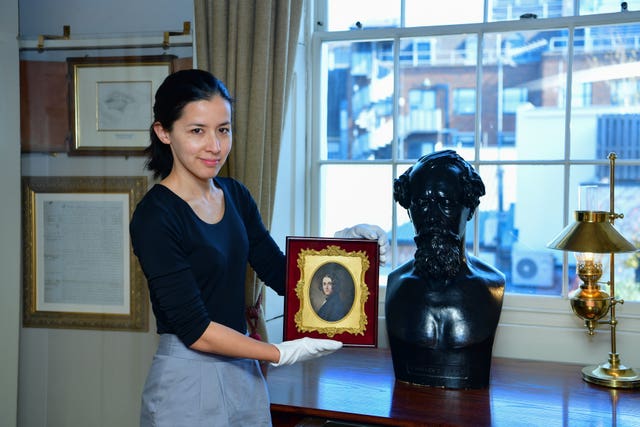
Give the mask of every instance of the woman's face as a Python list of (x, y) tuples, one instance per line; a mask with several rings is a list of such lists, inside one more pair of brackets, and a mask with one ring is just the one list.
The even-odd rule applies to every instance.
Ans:
[(171, 174), (189, 175), (201, 180), (208, 180), (218, 175), (227, 158), (232, 146), (231, 109), (229, 102), (220, 96), (215, 96), (211, 99), (190, 102), (184, 106), (181, 117), (174, 122), (172, 129), (168, 131), (159, 123), (154, 123), (154, 130), (162, 142), (170, 145), (174, 159)]
[(330, 296), (333, 292), (333, 280), (329, 277), (325, 276), (322, 280), (322, 289), (325, 296)]

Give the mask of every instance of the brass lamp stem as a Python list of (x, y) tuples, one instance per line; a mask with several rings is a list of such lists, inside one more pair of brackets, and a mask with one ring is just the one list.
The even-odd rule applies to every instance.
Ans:
[[(611, 334), (611, 350), (609, 354), (608, 362), (594, 366), (588, 366), (582, 369), (582, 375), (584, 380), (588, 382), (608, 387), (619, 388), (635, 388), (640, 386), (640, 377), (632, 368), (622, 365), (616, 347), (616, 328), (618, 322), (616, 318), (616, 307), (617, 303), (624, 303), (624, 300), (615, 298), (615, 269), (614, 260), (615, 254), (611, 251), (610, 256), (609, 272), (610, 274), (609, 286), (610, 296), (610, 318), (608, 322), (610, 326)], [(624, 217), (622, 214), (616, 214), (614, 209), (615, 165), (616, 153), (610, 153), (608, 158), (610, 162), (610, 172), (609, 176), (610, 184), (610, 201), (609, 222), (613, 225), (615, 219)]]
[[(617, 323), (616, 314), (616, 305), (618, 301), (615, 296), (614, 271), (614, 256), (613, 252), (610, 256), (610, 291), (611, 299), (610, 318), (609, 322), (611, 330), (611, 343), (610, 363), (617, 366), (619, 363), (619, 358), (617, 357), (616, 340), (616, 327)], [(614, 354), (616, 356), (615, 361), (611, 360)]]
[[(610, 253), (610, 260), (609, 268), (610, 278), (610, 283), (611, 309), (610, 315), (611, 335), (611, 355), (617, 355), (616, 344), (616, 326), (617, 322), (616, 317), (616, 306), (615, 281), (615, 269), (614, 267), (615, 257), (614, 253)], [(611, 152), (608, 157), (610, 166), (609, 169), (609, 178), (610, 198), (609, 202), (610, 208), (610, 223), (613, 225), (617, 216), (614, 209), (615, 197), (615, 167), (616, 153)]]

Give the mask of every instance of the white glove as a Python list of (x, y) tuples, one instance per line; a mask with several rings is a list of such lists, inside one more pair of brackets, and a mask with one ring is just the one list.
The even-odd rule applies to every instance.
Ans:
[(390, 248), (386, 232), (380, 227), (376, 225), (364, 224), (360, 224), (335, 232), (334, 237), (347, 238), (354, 238), (375, 239), (378, 241), (379, 249), (379, 260), (381, 265), (386, 263), (387, 259), (387, 254)]
[(290, 365), (300, 361), (304, 361), (330, 354), (342, 347), (342, 342), (328, 339), (316, 339), (305, 337), (304, 338), (283, 342), (275, 345), (278, 349), (280, 353), (280, 358), (277, 363), (271, 362), (272, 366)]

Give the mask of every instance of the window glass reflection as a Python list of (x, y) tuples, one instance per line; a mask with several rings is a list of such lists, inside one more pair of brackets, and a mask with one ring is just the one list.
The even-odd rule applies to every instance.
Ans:
[[(575, 0), (499, 0), (495, 1), (489, 1), (488, 22), (515, 20), (533, 16), (537, 19), (556, 18), (566, 16), (572, 16), (574, 13), (573, 5)], [(580, 0), (581, 5), (585, 1), (592, 4), (592, 6), (583, 8), (585, 10), (592, 10), (597, 8), (603, 2), (595, 0)]]
[[(640, 133), (638, 129), (640, 125), (640, 24), (626, 24), (625, 25), (577, 28), (576, 33), (581, 35), (574, 40), (573, 79), (572, 88), (572, 104), (580, 107), (572, 110), (573, 129), (571, 143), (571, 156), (577, 159), (606, 159), (609, 152), (614, 151), (623, 159), (638, 158), (640, 154), (637, 149), (640, 144)], [(632, 169), (621, 169), (624, 174)], [(574, 97), (580, 101), (574, 103)]]
[[(603, 13), (612, 13), (619, 12), (623, 10), (630, 11), (635, 11), (640, 10), (640, 0), (629, 0), (624, 2), (620, 1), (621, 2), (594, 0), (580, 0), (580, 15), (589, 15)], [(622, 3), (626, 3), (626, 9), (622, 8)]]
[(326, 57), (326, 108), (326, 144), (321, 148), (325, 159), (336, 160), (366, 160), (390, 158), (391, 143), (393, 138), (393, 43), (385, 41), (327, 43), (325, 47)]
[[(415, 249), (413, 227), (405, 211), (392, 201), (392, 181), (421, 156), (442, 149), (453, 149), (478, 169), (488, 190), (474, 221), (468, 224), (467, 245), (481, 257), (507, 275), (507, 292), (561, 296), (575, 285), (575, 261), (571, 255), (564, 271), (569, 273), (569, 289), (563, 287), (565, 254), (545, 247), (573, 216), (575, 190), (586, 182), (605, 188), (608, 175), (607, 155), (611, 151), (618, 153), (617, 181), (621, 212), (632, 219), (617, 223), (637, 246), (640, 242), (638, 192), (640, 185), (640, 61), (640, 24), (582, 25), (587, 19), (581, 19), (581, 27), (541, 28), (524, 31), (495, 31), (496, 24), (483, 24), (480, 32), (463, 33), (468, 27), (426, 28), (409, 37), (392, 28), (383, 33), (389, 38), (353, 41), (330, 38), (324, 42), (322, 93), (327, 105), (321, 107), (320, 150), (322, 199), (318, 215), (323, 230), (330, 232), (343, 227), (333, 206), (346, 206), (340, 211), (357, 212), (356, 218), (373, 218), (389, 232), (394, 252), (393, 268), (412, 259)], [(519, 19), (517, 13), (531, 9), (540, 17), (572, 16), (574, 1), (512, 2), (490, 2), (489, 20)], [(637, 254), (620, 256), (621, 297), (638, 301), (640, 270)], [(352, 173), (356, 172), (375, 185), (377, 196), (359, 194)], [(419, 12), (410, 13), (411, 7), (421, 7), (418, 1), (405, 2), (406, 25), (419, 25)], [(580, 13), (602, 13), (602, 2), (580, 2)], [(566, 211), (565, 195), (571, 195)]]
[(327, 0), (328, 21), (327, 26), (327, 31), (341, 31), (365, 28), (369, 29), (374, 28), (379, 28), (400, 27), (400, 0)]
[(567, 77), (566, 52), (564, 47), (556, 48), (553, 40), (564, 31), (545, 30), (543, 31), (495, 33), (485, 35), (483, 46), (482, 86), (481, 105), (482, 159), (498, 159), (507, 157), (522, 160), (545, 159), (554, 159), (563, 157), (565, 114), (563, 95)]
[(400, 64), (399, 119), (398, 129), (399, 141), (397, 158), (402, 159), (416, 159), (437, 149), (459, 147), (472, 147), (474, 143), (474, 133), (476, 106), (476, 90), (475, 85), (476, 75), (477, 39), (475, 35), (461, 35), (403, 39), (400, 44)]
[(483, 1), (479, 0), (466, 0), (458, 1), (454, 3), (440, 2), (434, 4), (425, 2), (424, 0), (405, 0), (405, 13), (406, 17), (405, 21), (407, 27), (476, 23), (483, 22)]
[(320, 209), (318, 213), (319, 231), (322, 236), (331, 236), (337, 231), (361, 223), (375, 224), (388, 232), (391, 239), (392, 219), (392, 188), (393, 180), (392, 169), (390, 165), (357, 164), (327, 164), (320, 167), (320, 180), (322, 184), (320, 195)]

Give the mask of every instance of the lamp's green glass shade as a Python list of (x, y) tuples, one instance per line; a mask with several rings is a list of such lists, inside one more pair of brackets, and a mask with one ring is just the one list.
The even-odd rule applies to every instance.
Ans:
[(548, 248), (574, 252), (609, 253), (635, 252), (637, 248), (619, 233), (609, 221), (609, 213), (600, 211), (575, 211), (575, 222), (564, 228), (552, 241), (547, 244)]

